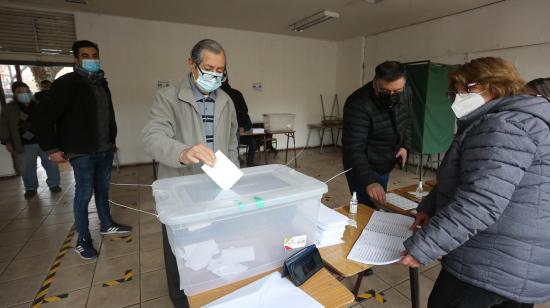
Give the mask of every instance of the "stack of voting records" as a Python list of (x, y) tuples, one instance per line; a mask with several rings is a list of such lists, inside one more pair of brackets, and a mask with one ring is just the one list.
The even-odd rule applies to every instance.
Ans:
[(318, 220), (315, 233), (315, 237), (314, 239), (317, 247), (322, 247), (335, 245), (343, 243), (342, 238), (345, 231), (345, 228), (348, 223), (349, 218), (341, 214), (334, 210), (327, 207), (322, 203), (320, 204)]
[(410, 227), (414, 221), (414, 218), (398, 214), (375, 211), (350, 252), (347, 259), (366, 264), (375, 265), (383, 265), (398, 262), (401, 258), (401, 252), (405, 250), (403, 242), (412, 235)]

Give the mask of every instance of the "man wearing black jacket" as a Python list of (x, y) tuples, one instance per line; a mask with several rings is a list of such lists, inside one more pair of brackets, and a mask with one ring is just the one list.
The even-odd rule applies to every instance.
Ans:
[(410, 147), (409, 92), (406, 87), (405, 65), (395, 61), (387, 61), (375, 67), (375, 79), (361, 87), (348, 97), (344, 107), (343, 130), (343, 162), (345, 170), (352, 168), (346, 175), (350, 191), (357, 193), (358, 201), (372, 207), (376, 207), (375, 203), (384, 204), (389, 174), (397, 162), (403, 166), (406, 162), (408, 151)]
[(88, 225), (88, 205), (94, 193), (97, 212), (101, 223), (100, 235), (130, 233), (131, 227), (115, 223), (110, 214), (108, 196), (117, 129), (111, 95), (103, 71), (100, 66), (98, 45), (89, 41), (76, 41), (72, 48), (75, 64), (74, 72), (66, 74), (56, 80), (43, 100), (38, 106), (38, 115), (35, 119), (36, 131), (39, 143), (42, 149), (49, 153), (49, 159), (55, 162), (62, 162), (68, 159), (73, 167), (75, 182), (74, 212), (76, 229), (79, 234), (75, 251), (84, 259), (93, 259), (97, 257), (97, 252), (93, 247)]
[(231, 87), (229, 83), (229, 79), (227, 77), (226, 82), (222, 83), (221, 89), (228, 94), (233, 102), (237, 115), (237, 120), (239, 128), (238, 136), (239, 138), (239, 144), (243, 144), (248, 145), (247, 158), (246, 163), (247, 167), (257, 166), (254, 162), (256, 149), (257, 144), (254, 136), (241, 136), (241, 133), (252, 130), (252, 122), (248, 113), (248, 108), (244, 97), (240, 91)]

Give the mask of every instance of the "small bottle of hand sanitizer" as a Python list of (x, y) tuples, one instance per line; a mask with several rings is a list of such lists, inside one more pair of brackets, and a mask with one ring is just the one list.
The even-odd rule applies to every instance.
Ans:
[(421, 181), (420, 180), (417, 188), (416, 191), (416, 196), (418, 199), (422, 199), (423, 191), (423, 182)]
[(358, 203), (357, 196), (356, 192), (353, 192), (352, 198), (350, 200), (349, 210), (350, 214), (356, 214), (357, 212), (357, 207)]

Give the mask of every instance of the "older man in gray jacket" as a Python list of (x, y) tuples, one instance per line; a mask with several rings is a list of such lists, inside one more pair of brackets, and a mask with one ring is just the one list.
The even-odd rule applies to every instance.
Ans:
[[(151, 110), (151, 117), (149, 122), (143, 129), (143, 139), (147, 153), (160, 163), (159, 170), (159, 178), (163, 178), (201, 173), (200, 164), (214, 165), (216, 160), (213, 152), (220, 150), (232, 161), (238, 166), (238, 145), (237, 134), (238, 126), (235, 108), (229, 96), (219, 88), (226, 77), (226, 59), (224, 50), (220, 44), (210, 39), (206, 39), (199, 42), (193, 47), (188, 63), (190, 73), (179, 88), (173, 87), (168, 87), (158, 91)], [(188, 303), (184, 291), (180, 290), (177, 264), (167, 239), (166, 230), (163, 225), (163, 234), (164, 252), (169, 292), (170, 297), (175, 307), (187, 307)]]
[(412, 267), (425, 264), (443, 255), (442, 268), (429, 300), (428, 307), (532, 307), (532, 303), (540, 303), (550, 300), (550, 103), (544, 98), (518, 94), (523, 90), (523, 83), (513, 65), (502, 59), (488, 57), (473, 60), (451, 75), (451, 83), (456, 90), (452, 107), (459, 119), (457, 134), (438, 172), (437, 186), (420, 205), (416, 223), (424, 226), (403, 244), (409, 250), (401, 262)]

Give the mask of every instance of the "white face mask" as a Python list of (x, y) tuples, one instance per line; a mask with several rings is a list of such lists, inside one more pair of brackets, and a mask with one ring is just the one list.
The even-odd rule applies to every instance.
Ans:
[(483, 105), (485, 102), (484, 98), (478, 93), (465, 93), (463, 94), (457, 94), (453, 103), (451, 107), (457, 118), (461, 118), (469, 114)]

